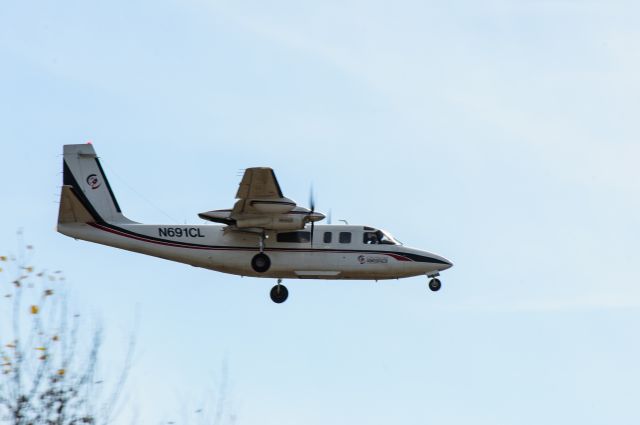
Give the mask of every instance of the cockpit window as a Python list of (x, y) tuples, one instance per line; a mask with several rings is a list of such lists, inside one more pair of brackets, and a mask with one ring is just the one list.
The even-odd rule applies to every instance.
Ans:
[(363, 244), (378, 244), (395, 245), (399, 245), (401, 244), (390, 235), (382, 231), (369, 228), (365, 228), (368, 230), (371, 229), (370, 231), (365, 231), (363, 234)]

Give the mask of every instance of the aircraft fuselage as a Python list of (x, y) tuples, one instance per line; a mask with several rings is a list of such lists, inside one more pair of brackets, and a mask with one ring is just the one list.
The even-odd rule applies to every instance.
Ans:
[[(364, 226), (342, 225), (315, 225), (313, 246), (310, 241), (294, 242), (278, 242), (276, 231), (266, 231), (264, 243), (264, 252), (271, 260), (269, 271), (258, 273), (251, 266), (251, 260), (259, 251), (259, 233), (231, 231), (220, 225), (160, 225), (112, 223), (65, 223), (58, 225), (58, 230), (67, 236), (217, 271), (236, 275), (275, 278), (352, 279), (394, 279), (422, 275), (433, 275), (452, 266), (447, 260), (435, 254), (399, 245), (367, 244), (363, 241)], [(349, 234), (349, 242), (340, 242), (340, 238), (345, 239), (344, 234)], [(330, 237), (331, 243), (325, 242)], [(304, 230), (309, 231), (310, 225)]]

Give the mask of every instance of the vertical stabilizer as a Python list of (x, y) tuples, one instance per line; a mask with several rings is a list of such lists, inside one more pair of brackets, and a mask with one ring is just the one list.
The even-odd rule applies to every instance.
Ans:
[(96, 222), (131, 222), (122, 213), (115, 197), (101, 166), (93, 146), (89, 144), (76, 144), (72, 145), (64, 145), (63, 158), (63, 185), (73, 187), (73, 193), (77, 199)]

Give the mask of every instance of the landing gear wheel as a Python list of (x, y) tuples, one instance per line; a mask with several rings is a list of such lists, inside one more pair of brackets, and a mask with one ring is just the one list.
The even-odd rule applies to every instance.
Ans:
[(270, 268), (271, 262), (268, 256), (263, 253), (259, 253), (254, 256), (251, 262), (251, 265), (254, 270), (259, 273), (264, 273)]
[(285, 302), (288, 297), (288, 291), (287, 289), (284, 285), (278, 284), (272, 288), (270, 292), (270, 296), (272, 301), (279, 304)]
[(441, 289), (441, 282), (439, 279), (435, 278), (434, 278), (430, 280), (428, 285), (429, 285), (430, 290), (435, 292)]

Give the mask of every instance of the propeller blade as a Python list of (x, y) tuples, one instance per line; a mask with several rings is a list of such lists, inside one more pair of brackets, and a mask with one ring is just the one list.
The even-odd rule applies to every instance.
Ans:
[(315, 223), (313, 220), (311, 223), (311, 232), (310, 239), (311, 247), (313, 247), (314, 231), (314, 227)]
[(313, 190), (313, 186), (310, 187), (309, 204), (311, 212), (314, 212), (315, 210), (315, 199)]

